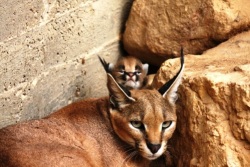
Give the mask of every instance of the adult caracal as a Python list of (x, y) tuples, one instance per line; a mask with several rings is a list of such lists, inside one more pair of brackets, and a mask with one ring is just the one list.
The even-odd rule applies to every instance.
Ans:
[(53, 167), (57, 166), (74, 167), (132, 167), (165, 166), (165, 153), (168, 141), (171, 137), (176, 127), (176, 113), (175, 109), (176, 91), (180, 83), (182, 73), (184, 64), (183, 52), (182, 51), (181, 62), (181, 67), (177, 75), (158, 90), (153, 89), (129, 90), (119, 85), (114, 79), (111, 74), (107, 73), (107, 84), (110, 96), (102, 98), (85, 100), (71, 104), (43, 119), (24, 122), (16, 125), (9, 126), (0, 130), (0, 167)]

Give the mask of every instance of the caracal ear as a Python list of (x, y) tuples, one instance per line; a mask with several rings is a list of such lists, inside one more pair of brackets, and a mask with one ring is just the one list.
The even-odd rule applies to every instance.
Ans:
[(146, 62), (144, 65), (143, 63), (143, 70), (144, 70), (146, 75), (147, 75), (149, 66)]
[(181, 65), (180, 69), (176, 75), (166, 83), (158, 90), (162, 95), (163, 97), (167, 97), (167, 98), (171, 103), (175, 103), (175, 101), (176, 101), (178, 97), (176, 93), (181, 82), (182, 75), (184, 70), (184, 59), (183, 48), (181, 48), (181, 58), (180, 56)]
[(128, 90), (124, 87), (116, 82), (112, 75), (109, 73), (107, 73), (107, 85), (110, 95), (110, 101), (112, 105), (112, 107), (116, 108), (120, 108), (124, 107), (130, 103), (130, 102), (135, 101), (135, 99), (131, 97), (131, 94), (129, 90)]

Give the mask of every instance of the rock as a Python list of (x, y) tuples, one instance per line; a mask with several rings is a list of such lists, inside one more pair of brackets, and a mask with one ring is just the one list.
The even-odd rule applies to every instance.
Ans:
[[(180, 97), (178, 101), (178, 118), (177, 129), (171, 142), (174, 156), (177, 166), (195, 166), (199, 167), (206, 166), (226, 166), (233, 167), (240, 166), (245, 167), (250, 166), (250, 39), (250, 31), (238, 35), (214, 48), (207, 51), (201, 55), (189, 55), (185, 56), (185, 67), (183, 82), (179, 90)], [(179, 66), (179, 59), (172, 59), (165, 62), (156, 75), (152, 84), (156, 88), (160, 87), (163, 83), (174, 75)]]
[(231, 0), (197, 0), (193, 1), (181, 0), (174, 1), (164, 0), (136, 0), (133, 4), (123, 37), (123, 40), (125, 48), (129, 53), (149, 63), (156, 65), (160, 65), (165, 59), (170, 58), (179, 54), (180, 45), (185, 46), (186, 53), (195, 54), (200, 54), (204, 51), (228, 39), (237, 33), (250, 28), (250, 12), (249, 8), (250, 4), (250, 0), (243, 0), (239, 1)]

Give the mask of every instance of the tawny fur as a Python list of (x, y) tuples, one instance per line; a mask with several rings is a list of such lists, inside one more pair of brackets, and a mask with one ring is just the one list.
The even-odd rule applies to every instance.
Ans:
[(0, 167), (31, 167), (60, 166), (77, 167), (81, 166), (88, 167), (117, 167), (121, 166), (134, 167), (138, 167), (155, 166), (155, 164), (160, 164), (165, 167), (165, 163), (163, 159), (159, 159), (151, 162), (139, 155), (129, 158), (129, 154), (131, 153), (131, 146), (124, 142), (116, 135), (111, 126), (108, 114), (109, 112), (109, 101), (107, 98), (93, 99), (74, 103), (66, 107), (43, 119), (30, 121), (0, 129)]

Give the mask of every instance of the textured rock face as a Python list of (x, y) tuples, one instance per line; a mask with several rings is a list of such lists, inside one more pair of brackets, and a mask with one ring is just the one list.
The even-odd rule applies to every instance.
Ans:
[[(224, 41), (236, 33), (241, 31), (250, 27), (250, 12), (249, 8), (250, 4), (250, 0), (242, 0), (238, 1), (232, 0), (194, 0), (190, 1), (186, 0), (178, 0), (174, 1), (164, 0), (139, 0), (134, 1), (128, 21), (127, 20), (126, 30), (123, 37), (126, 50), (131, 54), (136, 56), (148, 62), (159, 65), (167, 58), (178, 55), (180, 46), (182, 44), (185, 48), (187, 53), (194, 54), (199, 54), (208, 49), (214, 46), (219, 42)], [(155, 58), (156, 55), (159, 58)]]
[[(177, 129), (172, 141), (173, 149), (175, 160), (178, 166), (194, 166), (198, 167), (209, 166), (223, 166), (236, 167), (240, 166), (245, 167), (250, 166), (250, 40), (250, 32), (246, 32), (236, 36), (199, 56), (189, 55), (185, 56), (186, 66), (183, 82), (179, 90), (180, 96), (178, 112), (178, 122)], [(179, 66), (179, 59), (172, 59), (164, 63), (153, 81), (154, 87), (159, 87), (175, 73)]]
[(0, 60), (0, 127), (6, 126), (24, 120), (43, 117), (63, 106), (84, 97), (98, 97), (107, 95), (107, 91), (105, 86), (106, 82), (104, 71), (99, 62), (97, 55), (101, 56), (110, 62), (115, 61), (119, 55), (119, 39), (124, 9), (131, 0), (76, 0), (72, 1), (58, 0), (3, 0), (0, 4)]

